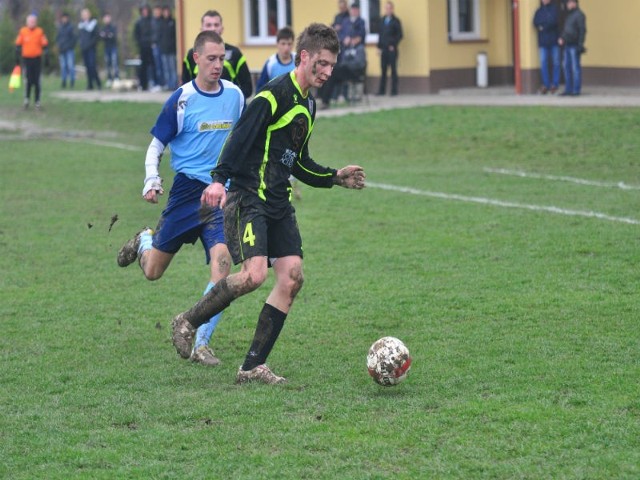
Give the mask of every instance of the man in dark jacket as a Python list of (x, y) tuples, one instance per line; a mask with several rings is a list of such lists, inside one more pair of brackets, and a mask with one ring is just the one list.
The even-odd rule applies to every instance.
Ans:
[(385, 14), (381, 21), (378, 46), (381, 62), (381, 78), (378, 93), (378, 95), (384, 95), (386, 91), (387, 71), (390, 66), (391, 71), (391, 95), (397, 95), (398, 91), (398, 80), (397, 69), (398, 51), (397, 47), (403, 36), (402, 26), (400, 20), (394, 15), (394, 3), (388, 0), (385, 5)]
[(581, 92), (582, 75), (581, 62), (581, 55), (586, 51), (584, 45), (586, 34), (586, 17), (582, 11), (578, 8), (578, 0), (568, 0), (566, 5), (568, 12), (566, 17), (563, 31), (558, 41), (560, 45), (564, 47), (564, 57), (565, 89), (562, 96), (578, 96)]
[(58, 48), (58, 52), (61, 76), (61, 84), (62, 88), (66, 88), (68, 80), (71, 88), (73, 88), (75, 83), (75, 48), (77, 41), (77, 37), (73, 26), (69, 20), (69, 13), (62, 13), (56, 36), (56, 44)]
[[(223, 73), (221, 78), (230, 81), (238, 86), (241, 90), (246, 100), (253, 94), (253, 83), (248, 65), (244, 56), (239, 48), (226, 42), (225, 43), (225, 57)], [(201, 18), (201, 31), (208, 30), (212, 30), (222, 36), (224, 29), (221, 15), (218, 11), (210, 10), (203, 14)], [(182, 82), (183, 84), (192, 80), (197, 75), (197, 70), (193, 55), (193, 49), (189, 49), (183, 60), (182, 71)]]
[(176, 55), (177, 46), (176, 43), (176, 23), (171, 11), (170, 7), (165, 5), (162, 9), (163, 20), (159, 42), (162, 63), (163, 77), (165, 84), (165, 88), (171, 91), (175, 90), (178, 86), (177, 72)]
[(91, 11), (87, 8), (81, 9), (81, 20), (78, 25), (79, 37), (79, 43), (86, 70), (87, 80), (87, 89), (92, 90), (94, 86), (101, 90), (101, 82), (97, 68), (96, 50), (98, 39), (98, 27), (97, 20), (92, 15)]
[(152, 28), (151, 11), (149, 5), (144, 5), (139, 9), (140, 15), (134, 26), (134, 36), (139, 52), (141, 63), (138, 70), (139, 86), (144, 91), (149, 90), (149, 74), (153, 73), (154, 63), (152, 50), (153, 32)]
[[(541, 0), (541, 5), (536, 11), (534, 17), (533, 22), (538, 34), (538, 43), (540, 64), (542, 85), (540, 89), (540, 93), (545, 94), (548, 92), (553, 93), (557, 91), (560, 79), (560, 47), (558, 43), (559, 33), (559, 13), (557, 7), (553, 4), (551, 0)], [(550, 62), (552, 66), (551, 76), (549, 70)]]
[(107, 87), (111, 86), (114, 80), (119, 80), (119, 66), (117, 36), (117, 27), (112, 22), (112, 16), (108, 13), (103, 14), (103, 24), (99, 34), (100, 39), (104, 42), (104, 52), (105, 64), (107, 72)]

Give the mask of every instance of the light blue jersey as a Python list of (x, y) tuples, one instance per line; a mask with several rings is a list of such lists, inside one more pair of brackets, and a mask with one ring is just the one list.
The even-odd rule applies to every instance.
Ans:
[(171, 146), (171, 167), (177, 173), (182, 173), (188, 177), (208, 184), (212, 181), (210, 173), (217, 163), (219, 154), (232, 128), (241, 115), (245, 101), (241, 90), (231, 82), (219, 79), (221, 89), (213, 94), (200, 91), (194, 81), (188, 82), (176, 90), (165, 103), (151, 132), (164, 146)]
[(272, 54), (265, 63), (260, 76), (256, 84), (256, 91), (258, 91), (271, 80), (283, 74), (288, 73), (295, 69), (295, 52), (291, 52), (291, 61), (285, 64), (281, 62), (277, 54), (277, 53)]

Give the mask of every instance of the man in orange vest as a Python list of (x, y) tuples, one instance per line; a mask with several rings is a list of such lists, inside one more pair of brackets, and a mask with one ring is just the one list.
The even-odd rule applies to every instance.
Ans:
[(42, 57), (48, 46), (48, 40), (42, 28), (37, 26), (37, 17), (34, 13), (27, 16), (26, 25), (21, 28), (15, 41), (16, 49), (16, 64), (20, 64), (21, 58), (26, 72), (26, 82), (24, 104), (25, 109), (29, 108), (30, 97), (32, 86), (35, 91), (35, 105), (36, 109), (40, 109), (41, 80), (40, 82), (41, 73)]

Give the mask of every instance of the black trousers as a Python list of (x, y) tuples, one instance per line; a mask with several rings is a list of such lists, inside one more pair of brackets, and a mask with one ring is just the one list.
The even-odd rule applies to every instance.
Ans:
[(391, 71), (391, 94), (396, 95), (398, 92), (398, 82), (397, 67), (398, 53), (396, 48), (392, 51), (385, 49), (381, 51), (381, 79), (378, 93), (382, 95), (386, 94), (387, 74), (389, 67)]
[(144, 90), (148, 90), (149, 86), (149, 76), (150, 70), (154, 69), (154, 61), (153, 54), (151, 46), (144, 46), (140, 48), (140, 56), (141, 64), (138, 69), (139, 86)]
[(35, 90), (35, 102), (39, 102), (41, 93), (41, 80), (42, 58), (40, 57), (28, 58), (23, 57), (23, 61), (25, 69), (26, 76), (25, 95), (25, 99), (30, 99), (32, 87)]

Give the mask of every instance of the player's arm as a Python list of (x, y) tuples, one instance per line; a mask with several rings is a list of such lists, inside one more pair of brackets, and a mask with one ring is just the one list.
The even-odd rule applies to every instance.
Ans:
[(201, 196), (201, 204), (210, 206), (215, 207), (223, 208), (226, 201), (226, 190), (224, 184), (215, 181), (207, 186), (203, 192)]
[(333, 179), (335, 185), (341, 186), (345, 188), (354, 189), (361, 189), (365, 187), (365, 180), (366, 176), (363, 168), (356, 165), (350, 165), (339, 169)]
[(147, 149), (145, 160), (145, 177), (142, 195), (145, 200), (151, 203), (158, 203), (158, 195), (162, 195), (164, 191), (162, 187), (162, 179), (159, 174), (159, 167), (165, 146), (160, 140), (155, 137), (153, 137)]
[(364, 188), (365, 184), (365, 174), (362, 167), (350, 165), (337, 170), (319, 165), (308, 156), (307, 147), (305, 146), (302, 156), (294, 165), (292, 169), (292, 174), (301, 181), (311, 186), (321, 188), (331, 188), (334, 184), (345, 188), (360, 189)]
[(162, 195), (164, 192), (162, 188), (162, 179), (159, 174), (159, 167), (162, 155), (166, 147), (179, 133), (178, 118), (177, 120), (178, 113), (177, 108), (182, 89), (178, 88), (169, 98), (165, 103), (150, 133), (153, 137), (147, 149), (145, 160), (145, 177), (143, 190), (142, 194), (145, 200), (151, 203), (158, 203), (158, 195)]

